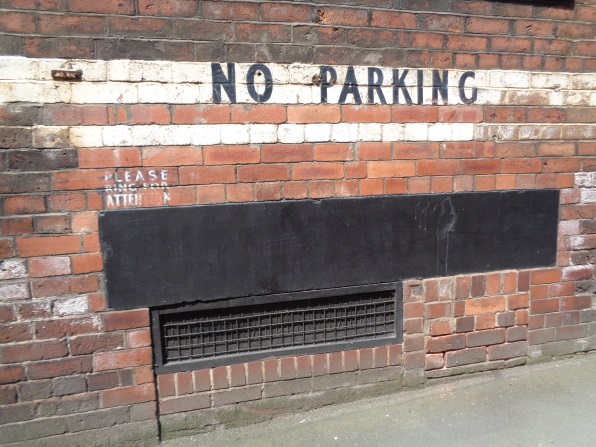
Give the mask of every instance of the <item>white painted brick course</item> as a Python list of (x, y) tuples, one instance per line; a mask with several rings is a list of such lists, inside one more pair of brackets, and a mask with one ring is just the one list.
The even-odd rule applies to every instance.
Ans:
[(528, 72), (510, 71), (492, 71), (489, 76), (489, 86), (495, 88), (530, 88), (530, 76)]
[(382, 124), (374, 123), (358, 123), (358, 141), (382, 141)]
[(277, 143), (277, 126), (269, 124), (254, 124), (249, 126), (249, 134), (250, 144)]
[(352, 142), (357, 141), (358, 137), (358, 123), (340, 123), (331, 125), (331, 141), (336, 142)]
[(228, 125), (222, 125), (221, 132), (221, 140), (222, 144), (247, 144), (250, 142), (249, 129), (249, 125), (235, 124)]
[(406, 123), (405, 126), (405, 141), (424, 141), (428, 140), (428, 124), (424, 123)]
[(452, 128), (453, 126), (449, 123), (437, 123), (429, 125), (428, 130), (428, 139), (432, 141), (452, 141)]
[(278, 127), (278, 142), (288, 144), (303, 143), (305, 140), (305, 131), (304, 126), (299, 126), (287, 124), (283, 124)]
[(104, 127), (96, 126), (79, 126), (75, 127), (70, 127), (70, 142), (73, 147), (100, 147), (105, 146), (103, 139), (103, 133)]
[(571, 75), (567, 74), (543, 73), (531, 73), (530, 88), (547, 89), (566, 89), (571, 88)]
[(211, 79), (211, 66), (209, 63), (191, 62), (177, 62), (172, 64), (172, 77), (171, 82), (178, 83), (199, 83), (197, 82), (205, 83), (205, 79)]
[(306, 142), (326, 142), (330, 141), (331, 137), (331, 124), (308, 124), (304, 126), (304, 134)]
[(135, 145), (142, 146), (147, 146), (160, 145), (162, 140), (162, 134), (161, 130), (162, 126), (156, 125), (146, 125), (142, 126), (132, 126), (132, 138)]
[(106, 126), (102, 128), (102, 139), (105, 146), (134, 146), (134, 141), (132, 133), (132, 127), (123, 125), (117, 125), (115, 126)]
[(387, 142), (399, 141), (403, 141), (405, 137), (405, 124), (390, 123), (388, 124), (382, 124), (382, 141)]
[[(138, 84), (138, 102), (143, 103), (158, 103), (181, 104), (192, 104), (201, 102), (201, 86), (197, 84), (173, 84), (151, 83)], [(211, 91), (209, 91), (209, 96), (211, 95)]]
[(38, 60), (39, 66), (39, 79), (42, 80), (54, 81), (51, 74), (52, 70), (82, 70), (82, 82), (94, 82), (107, 81), (108, 61), (92, 60), (69, 60), (43, 59)]
[(585, 74), (573, 74), (573, 88), (583, 90), (592, 90), (596, 89), (596, 73), (587, 73)]
[(17, 81), (28, 80), (38, 80), (40, 76), (39, 71), (39, 64), (38, 60), (21, 57), (4, 56), (0, 58), (0, 80), (13, 80)]
[(71, 83), (65, 83), (35, 82), (37, 81), (20, 82), (2, 81), (0, 84), (0, 103), (11, 103), (15, 102), (36, 103), (67, 103), (71, 102), (72, 96)]
[(221, 126), (217, 125), (202, 125), (198, 126), (192, 126), (191, 131), (191, 144), (199, 146), (204, 145), (216, 145), (221, 143)]
[(169, 126), (163, 126), (160, 130), (160, 144), (165, 145), (190, 145), (192, 139), (191, 132), (192, 126), (186, 125), (173, 125)]
[(81, 83), (73, 83), (72, 88), (72, 102), (82, 104), (97, 104), (110, 103), (114, 104), (125, 103), (134, 103), (138, 102), (137, 85), (123, 82), (118, 82), (102, 83), (104, 82), (90, 83), (83, 82)]

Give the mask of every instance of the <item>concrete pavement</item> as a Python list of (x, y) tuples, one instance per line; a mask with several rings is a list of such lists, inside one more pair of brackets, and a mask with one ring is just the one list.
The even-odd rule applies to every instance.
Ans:
[(161, 447), (222, 447), (307, 447), (406, 446), (410, 447), (449, 446), (596, 446), (596, 352), (570, 358), (466, 377), (450, 382), (436, 382), (421, 389), (407, 390), (396, 394), (318, 409), (299, 415), (287, 416), (260, 424), (187, 437), (163, 442)]

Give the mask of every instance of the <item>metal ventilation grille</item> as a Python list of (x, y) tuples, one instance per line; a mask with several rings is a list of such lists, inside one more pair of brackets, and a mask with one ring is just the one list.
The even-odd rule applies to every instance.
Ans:
[(363, 341), (374, 341), (396, 339), (396, 291), (393, 289), (340, 296), (221, 309), (198, 310), (159, 315), (159, 329), (161, 341), (162, 365), (170, 365), (190, 361), (201, 361), (217, 359), (244, 356), (266, 355), (279, 350), (303, 350), (322, 345), (351, 345)]

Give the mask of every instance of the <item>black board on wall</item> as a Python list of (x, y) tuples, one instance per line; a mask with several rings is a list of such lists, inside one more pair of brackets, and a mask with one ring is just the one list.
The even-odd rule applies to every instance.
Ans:
[(430, 277), (497, 270), (553, 266), (556, 259), (559, 190), (554, 190), (518, 191), (331, 199), (316, 201), (286, 201), (107, 211), (100, 213), (100, 232), (107, 286), (108, 305), (115, 309), (141, 308), (197, 301), (205, 301), (399, 281), (408, 278)]

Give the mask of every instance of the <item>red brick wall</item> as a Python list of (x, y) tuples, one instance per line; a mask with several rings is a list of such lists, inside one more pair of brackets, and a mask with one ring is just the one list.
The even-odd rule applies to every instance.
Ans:
[[(303, 406), (276, 400), (281, 412), (346, 398), (388, 391), (440, 377), (519, 365), (534, 360), (596, 348), (593, 272), (596, 195), (594, 124), (596, 49), (594, 30), (596, 3), (592, 0), (552, 5), (490, 1), (355, 0), (319, 2), (149, 1), (0, 0), (0, 206), (0, 437), (6, 445), (52, 445), (103, 441), (107, 444), (157, 441), (159, 422), (163, 433), (199, 431), (226, 422), (218, 411), (233, 408), (273, 417), (259, 406), (288, 395)], [(147, 309), (119, 312), (107, 308), (97, 220), (99, 211), (116, 206), (108, 188), (126, 171), (166, 170), (168, 183), (155, 189), (134, 185), (142, 207), (334, 197), (554, 188), (561, 189), (558, 262), (551, 268), (405, 281), (404, 286), (404, 340), (403, 345), (269, 360), (238, 365), (154, 376)], [(241, 99), (239, 104), (208, 104), (201, 89), (195, 102), (184, 97), (197, 86), (171, 81), (181, 62), (263, 62), (281, 70), (299, 62), (316, 73), (320, 64), (478, 71), (479, 99), (474, 105), (387, 105), (321, 104), (316, 98), (256, 104)], [(82, 83), (52, 81), (50, 69), (82, 68)], [(327, 138), (308, 137), (309, 125), (331, 125)], [(301, 94), (318, 89), (298, 83), (288, 86)], [(285, 139), (284, 130), (303, 133), (302, 141)], [(416, 137), (417, 124), (427, 125), (427, 138)], [(353, 141), (341, 141), (343, 128), (355, 133)], [(214, 138), (208, 143), (195, 140), (192, 131)], [(447, 128), (452, 139), (432, 135)], [(137, 136), (151, 125), (156, 135)]]

